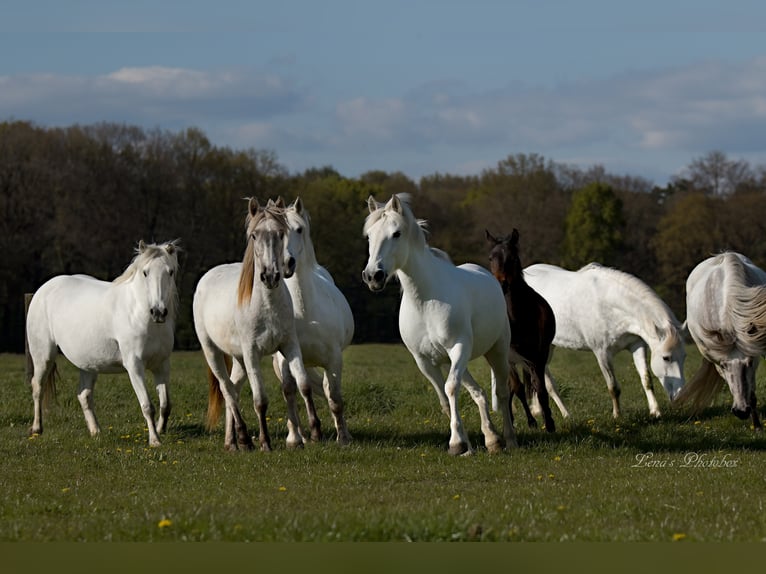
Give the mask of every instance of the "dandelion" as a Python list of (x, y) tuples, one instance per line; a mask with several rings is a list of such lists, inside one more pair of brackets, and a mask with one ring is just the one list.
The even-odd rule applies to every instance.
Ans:
[(562, 511), (566, 510), (567, 507), (564, 505), (561, 505), (557, 506), (557, 508), (558, 511)]
[(456, 494), (453, 496), (453, 500), (459, 500), (460, 498), (460, 494)]
[(164, 518), (158, 522), (158, 528), (163, 529), (167, 528), (171, 526), (172, 526), (172, 521), (166, 518)]
[(66, 493), (70, 491), (72, 489), (69, 487), (65, 487), (61, 489), (62, 494), (63, 493)]
[(543, 479), (543, 475), (537, 475), (537, 480), (540, 481)]
[(684, 533), (674, 533), (671, 539), (675, 542), (683, 540), (688, 536)]
[(280, 486), (278, 490), (281, 492), (283, 492), (287, 491), (287, 488), (284, 486)]
[(556, 456), (552, 459), (555, 461), (560, 461), (561, 459), (561, 457), (560, 456)]
[(694, 425), (701, 425), (701, 421), (697, 420), (698, 421), (694, 421)]
[(551, 473), (551, 474), (548, 475), (549, 480), (550, 479), (554, 479), (555, 477), (555, 475)]

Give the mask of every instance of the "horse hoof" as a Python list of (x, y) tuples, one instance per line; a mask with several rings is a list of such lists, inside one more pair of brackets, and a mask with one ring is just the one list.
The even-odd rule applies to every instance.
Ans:
[(311, 441), (314, 442), (321, 442), (323, 437), (322, 438), (322, 434), (321, 430), (316, 429), (311, 431)]
[(352, 438), (349, 434), (345, 433), (347, 434), (339, 434), (337, 438), (337, 443), (342, 446), (347, 446), (351, 444)]
[(449, 446), (448, 452), (450, 455), (457, 456), (465, 454), (470, 451), (470, 450), (467, 444), (462, 442), (457, 444)]
[(260, 448), (261, 452), (271, 452), (272, 450), (272, 448), (270, 444), (268, 443), (261, 443)]
[(537, 421), (533, 419), (529, 419), (528, 422), (528, 427), (532, 429), (536, 429), (538, 426)]
[(487, 451), (491, 454), (497, 454), (503, 451), (502, 447), (501, 442), (497, 441), (495, 442), (489, 443), (486, 445)]
[(238, 449), (236, 444), (232, 444), (231, 443), (227, 444), (224, 444), (224, 451), (229, 452), (236, 452)]

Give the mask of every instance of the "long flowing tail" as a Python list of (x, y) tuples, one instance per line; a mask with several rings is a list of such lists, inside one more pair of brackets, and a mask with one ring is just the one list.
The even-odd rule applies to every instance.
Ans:
[(725, 382), (718, 373), (713, 363), (704, 358), (700, 366), (691, 381), (687, 382), (676, 396), (673, 402), (674, 404), (683, 405), (689, 404), (695, 414), (699, 414), (700, 412), (711, 404), (714, 398), (725, 386)]
[[(206, 427), (208, 431), (214, 430), (217, 426), (220, 419), (221, 413), (225, 405), (224, 397), (220, 389), (220, 383), (208, 365), (207, 370), (207, 376), (209, 385), (208, 404), (206, 415)], [(232, 367), (232, 360), (230, 356), (224, 354), (224, 359), (226, 364), (227, 370), (230, 374)]]
[(53, 362), (53, 364), (46, 375), (41, 382), (41, 393), (42, 405), (44, 409), (48, 410), (52, 403), (56, 401), (58, 392), (57, 389), (57, 382), (60, 378), (56, 362)]

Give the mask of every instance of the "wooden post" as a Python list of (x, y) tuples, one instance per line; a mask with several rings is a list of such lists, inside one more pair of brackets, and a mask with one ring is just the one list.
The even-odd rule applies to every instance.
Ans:
[(29, 306), (34, 293), (25, 293), (24, 297), (25, 313), (24, 335), (25, 345), (26, 367), (25, 371), (26, 375), (26, 382), (30, 385), (34, 370), (33, 364), (29, 350), (29, 346), (26, 334), (26, 322)]

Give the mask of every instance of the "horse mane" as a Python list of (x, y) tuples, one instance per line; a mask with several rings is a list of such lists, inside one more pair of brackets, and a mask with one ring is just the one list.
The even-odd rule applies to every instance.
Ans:
[[(145, 244), (141, 241), (135, 249), (135, 256), (122, 274), (115, 278), (112, 282), (114, 284), (121, 284), (129, 282), (135, 276), (139, 269), (149, 261), (159, 257), (171, 255), (180, 250), (178, 239), (161, 244)], [(172, 264), (173, 270), (176, 271), (178, 267), (177, 257), (172, 256), (168, 258)]]
[(690, 404), (692, 412), (697, 415), (701, 413), (706, 407), (710, 406), (714, 398), (725, 388), (725, 382), (716, 369), (713, 363), (703, 357), (701, 364), (692, 379), (683, 386), (674, 399), (673, 403), (679, 405)]
[(726, 304), (732, 316), (732, 327), (737, 339), (736, 344), (745, 355), (756, 357), (766, 353), (766, 286), (762, 277), (758, 275), (749, 259), (744, 258), (733, 252), (724, 252), (718, 256), (720, 262), (727, 267), (727, 284), (724, 291), (727, 297)]
[(278, 206), (271, 201), (267, 206), (259, 209), (253, 214), (249, 209), (245, 223), (247, 243), (242, 263), (242, 267), (238, 283), (237, 296), (238, 306), (249, 303), (252, 296), (254, 285), (255, 263), (254, 247), (251, 235), (260, 223), (267, 217), (276, 220), (282, 227), (287, 228), (287, 223), (283, 207)]
[(662, 331), (660, 338), (664, 349), (673, 349), (682, 339), (682, 326), (669, 306), (658, 296), (656, 292), (639, 278), (626, 272), (594, 262), (581, 267), (577, 272), (595, 271), (611, 278), (617, 283), (621, 285), (634, 294), (643, 301), (651, 303), (652, 320), (656, 328)]

